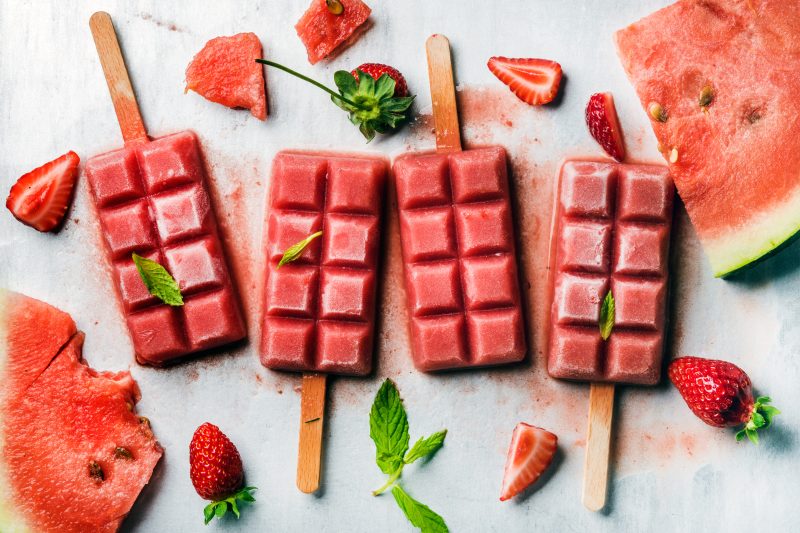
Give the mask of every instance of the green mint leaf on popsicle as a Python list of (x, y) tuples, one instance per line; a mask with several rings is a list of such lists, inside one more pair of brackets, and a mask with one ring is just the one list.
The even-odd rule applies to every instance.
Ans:
[(610, 336), (615, 323), (615, 300), (610, 290), (606, 295), (602, 303), (600, 311), (599, 324), (600, 334), (603, 340), (607, 340)]
[(155, 261), (143, 257), (133, 252), (132, 257), (134, 263), (143, 282), (150, 293), (160, 299), (165, 303), (172, 306), (181, 306), (184, 304), (182, 295), (179, 287), (176, 281), (164, 267)]
[(408, 452), (404, 458), (404, 464), (410, 464), (421, 458), (432, 455), (442, 447), (448, 430), (441, 430), (427, 437), (420, 438)]
[(403, 457), (409, 446), (409, 426), (405, 409), (395, 384), (387, 378), (383, 383), (375, 397), (370, 413), (370, 436), (376, 447), (376, 462), (382, 472), (388, 475), (399, 474), (403, 463)]
[(285, 251), (276, 268), (279, 268), (284, 265), (298, 259), (311, 242), (322, 235), (322, 231), (319, 231), (310, 235), (301, 241), (291, 246)]
[(443, 518), (438, 514), (422, 503), (413, 499), (400, 485), (395, 485), (392, 489), (392, 493), (398, 505), (412, 524), (424, 533), (449, 533), (449, 530)]

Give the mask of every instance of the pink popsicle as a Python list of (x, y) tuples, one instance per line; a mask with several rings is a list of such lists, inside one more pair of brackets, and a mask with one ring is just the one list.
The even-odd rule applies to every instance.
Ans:
[[(267, 217), (265, 239), (267, 261), (260, 361), (268, 368), (295, 371), (315, 371), (353, 375), (365, 375), (371, 371), (375, 322), (374, 318), (381, 222), (387, 166), (381, 159), (284, 152), (277, 155), (273, 163), (270, 205)], [(297, 260), (278, 268), (277, 264), (287, 249), (317, 231), (322, 231), (322, 236), (312, 241)]]
[[(659, 381), (664, 341), (669, 249), (674, 187), (666, 167), (569, 160), (562, 166), (553, 233), (554, 262), (548, 368), (551, 376), (564, 379), (653, 385)], [(616, 303), (615, 324), (608, 341), (602, 340), (598, 326), (601, 303), (610, 289)]]
[(445, 154), (405, 155), (394, 164), (408, 307), (411, 320), (412, 355), (417, 368), (426, 371), (503, 364), (519, 361), (525, 356), (526, 346), (517, 274), (514, 237), (509, 199), (506, 154), (500, 146)]
[[(204, 169), (196, 136), (188, 130), (149, 142), (130, 143), (124, 148), (94, 157), (87, 162), (86, 171), (92, 196), (98, 213), (109, 258), (137, 360), (142, 364), (161, 365), (192, 353), (240, 340), (245, 336), (245, 328), (236, 292), (232, 284), (218, 233), (216, 219), (206, 190)], [(184, 298), (184, 306), (170, 308), (148, 292), (131, 258), (133, 252), (164, 265), (178, 283)]]

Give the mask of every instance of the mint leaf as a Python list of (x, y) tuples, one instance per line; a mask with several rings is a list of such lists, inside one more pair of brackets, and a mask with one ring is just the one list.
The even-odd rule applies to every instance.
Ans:
[(429, 456), (442, 447), (447, 433), (446, 429), (435, 433), (426, 438), (420, 438), (409, 451), (405, 456), (404, 461), (405, 464), (410, 464), (423, 457)]
[(601, 306), (599, 320), (599, 324), (600, 334), (603, 340), (607, 340), (611, 334), (613, 328), (615, 324), (615, 301), (610, 289), (604, 299)]
[(395, 384), (390, 379), (386, 379), (381, 386), (375, 397), (370, 413), (370, 436), (376, 447), (376, 463), (384, 474), (393, 474), (402, 466), (404, 453), (408, 450), (409, 438), (409, 427), (406, 413)]
[(310, 235), (301, 241), (291, 246), (285, 251), (276, 268), (278, 268), (290, 262), (296, 261), (311, 242), (322, 235), (322, 231), (319, 231)]
[(395, 485), (392, 489), (392, 493), (398, 505), (412, 524), (424, 533), (449, 533), (449, 530), (443, 518), (427, 506), (415, 500), (409, 495), (404, 490), (400, 485)]
[(132, 256), (133, 261), (143, 282), (150, 293), (160, 299), (165, 303), (172, 306), (182, 306), (184, 302), (178, 284), (165, 268), (156, 262), (133, 253)]

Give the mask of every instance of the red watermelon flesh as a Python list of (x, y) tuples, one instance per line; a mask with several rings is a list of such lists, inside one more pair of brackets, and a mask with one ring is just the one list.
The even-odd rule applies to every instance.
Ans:
[[(149, 478), (163, 453), (145, 420), (138, 417), (132, 409), (139, 398), (138, 387), (128, 372), (111, 373), (94, 371), (81, 360), (82, 336), (68, 315), (46, 304), (19, 294), (0, 291), (0, 373), (12, 394), (4, 394), (0, 410), (0, 531), (71, 532), (116, 531)], [(38, 342), (27, 334), (37, 329), (44, 334), (52, 326), (66, 334), (66, 342)], [(27, 364), (39, 370), (32, 380), (30, 372), (19, 372)], [(60, 341), (63, 337), (47, 334), (51, 341)]]
[(262, 57), (262, 45), (255, 33), (240, 33), (236, 35), (219, 37), (210, 40), (194, 57), (186, 70), (186, 91), (192, 90), (209, 100), (233, 108), (249, 109), (252, 115), (261, 120), (265, 120), (267, 116), (267, 108), (264, 71), (263, 66), (254, 60)]
[(355, 32), (368, 20), (372, 10), (360, 0), (340, 0), (344, 11), (338, 15), (333, 14), (328, 8), (325, 0), (312, 0), (311, 4), (295, 26), (296, 31), (307, 50), (309, 62), (313, 65), (328, 56), (343, 43), (356, 37)]
[[(667, 119), (662, 122), (649, 117), (662, 151), (670, 163), (670, 171), (717, 277), (726, 275), (772, 252), (800, 230), (800, 106), (800, 2), (781, 0), (682, 0), (649, 16), (616, 33), (615, 37), (621, 61), (646, 110), (652, 110), (653, 103), (661, 105)], [(711, 104), (700, 105), (702, 91), (711, 95)]]

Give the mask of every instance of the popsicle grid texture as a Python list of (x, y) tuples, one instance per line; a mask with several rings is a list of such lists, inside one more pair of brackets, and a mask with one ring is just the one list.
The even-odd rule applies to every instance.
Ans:
[[(666, 167), (582, 161), (567, 161), (562, 168), (554, 234), (556, 253), (549, 347), (548, 370), (552, 376), (566, 379), (655, 385), (660, 377), (664, 341), (670, 233), (673, 207), (674, 187)], [(599, 330), (599, 316), (602, 301), (610, 289), (616, 302), (615, 325), (608, 340), (603, 342)]]
[(399, 158), (394, 166), (400, 222), (406, 292), (411, 323), (412, 354), (417, 368), (428, 371), (519, 362), (524, 357), (526, 346), (518, 282), (514, 238), (509, 198), (506, 153), (500, 146), (448, 154), (409, 155)]
[[(372, 367), (376, 291), (381, 222), (387, 167), (383, 160), (372, 158), (337, 157), (295, 153), (279, 153), (273, 161), (270, 207), (267, 217), (266, 251), (267, 259), (261, 350), (261, 362), (268, 368), (296, 371), (318, 371), (341, 374), (362, 375), (369, 373)], [(276, 267), (286, 249), (321, 229), (322, 236), (312, 241), (295, 262)]]
[[(87, 162), (86, 173), (101, 225), (108, 255), (137, 359), (142, 363), (159, 365), (176, 358), (238, 340), (246, 335), (237, 295), (233, 287), (219, 237), (216, 219), (205, 186), (205, 174), (196, 137), (192, 132), (182, 132), (145, 143), (132, 144), (120, 150), (97, 156)], [(133, 252), (164, 265), (179, 284), (184, 300), (184, 306), (174, 307), (165, 304), (148, 292), (131, 258)]]

